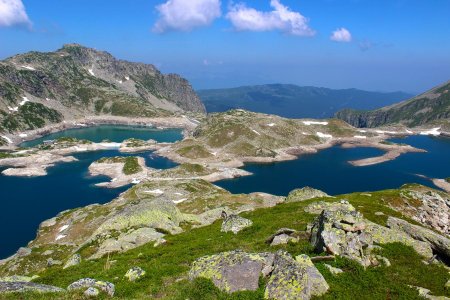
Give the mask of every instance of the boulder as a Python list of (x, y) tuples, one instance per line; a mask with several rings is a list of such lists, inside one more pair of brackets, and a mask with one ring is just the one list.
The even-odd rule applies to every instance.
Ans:
[(139, 267), (133, 267), (126, 272), (125, 277), (130, 281), (135, 281), (141, 279), (146, 273), (144, 270)]
[(47, 293), (58, 293), (65, 292), (65, 290), (58, 287), (48, 285), (40, 284), (29, 282), (0, 282), (0, 294), (3, 293), (24, 293), (28, 292)]
[(316, 202), (310, 204), (305, 208), (305, 212), (307, 212), (313, 214), (318, 214), (322, 213), (325, 209), (329, 211), (343, 210), (348, 211), (355, 211), (356, 209), (346, 200), (342, 200), (338, 202), (326, 202), (322, 201)]
[(304, 255), (298, 256), (295, 261), (286, 251), (278, 251), (275, 256), (274, 263), (274, 268), (265, 290), (265, 299), (309, 299), (314, 296), (319, 296), (324, 294), (330, 288), (323, 277), (311, 261), (308, 256)]
[(297, 189), (291, 191), (286, 199), (286, 202), (298, 202), (316, 198), (330, 197), (329, 195), (319, 190), (309, 187), (303, 187), (305, 188)]
[(221, 229), (222, 232), (230, 232), (230, 231), (236, 234), (245, 228), (249, 227), (254, 223), (250, 220), (233, 214), (232, 215), (226, 216), (224, 218)]
[(366, 224), (363, 218), (362, 214), (353, 209), (341, 209), (331, 210), (325, 209), (312, 225), (311, 234), (311, 243), (315, 248), (318, 253), (326, 252), (333, 255), (338, 255), (352, 259), (357, 261), (364, 266), (369, 266), (371, 263), (369, 256), (369, 246), (372, 245), (372, 239), (370, 235), (365, 232)]
[(12, 276), (2, 277), (0, 278), (0, 282), (30, 282), (35, 279), (39, 277), (38, 275), (35, 275), (31, 277), (27, 276), (14, 275)]
[(69, 258), (63, 268), (64, 269), (77, 265), (81, 263), (81, 255), (79, 254), (75, 254)]
[(412, 238), (429, 244), (431, 248), (442, 256), (448, 259), (450, 258), (450, 239), (449, 239), (430, 230), (416, 225), (411, 224), (404, 220), (392, 217), (389, 217), (387, 221), (387, 225), (391, 228), (405, 233)]
[(276, 233), (269, 237), (266, 241), (266, 243), (271, 245), (272, 246), (280, 245), (282, 244), (286, 244), (290, 242), (294, 242), (294, 243), (299, 241), (299, 239), (297, 235), (298, 233), (296, 230), (287, 228), (280, 228)]
[(336, 268), (327, 264), (324, 264), (324, 265), (330, 272), (331, 273), (334, 275), (337, 275), (343, 273), (343, 270), (338, 268)]
[(104, 292), (110, 296), (114, 296), (115, 290), (115, 285), (109, 282), (96, 280), (91, 278), (83, 278), (69, 285), (67, 289), (70, 291), (71, 290), (75, 290), (89, 288), (95, 288), (100, 290)]
[(260, 276), (266, 274), (270, 273), (274, 258), (274, 255), (269, 253), (250, 254), (237, 250), (236, 251), (226, 252), (214, 255), (202, 257), (194, 262), (189, 273), (189, 279), (192, 280), (198, 277), (210, 279), (217, 287), (224, 291), (232, 293), (238, 291), (253, 291), (258, 289), (259, 281)]

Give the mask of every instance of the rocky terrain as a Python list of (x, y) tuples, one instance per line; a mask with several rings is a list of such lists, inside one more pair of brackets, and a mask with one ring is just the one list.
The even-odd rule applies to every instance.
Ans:
[(409, 127), (414, 127), (426, 125), (430, 128), (435, 128), (435, 132), (439, 130), (449, 133), (450, 131), (449, 123), (450, 115), (450, 81), (443, 84), (411, 99), (403, 102), (372, 111), (366, 111), (344, 110), (337, 113), (336, 117), (343, 120), (356, 127), (370, 127), (368, 128), (378, 127), (389, 124), (402, 124)]
[(114, 58), (111, 54), (75, 44), (69, 44), (54, 52), (45, 53), (35, 52), (17, 55), (0, 62), (0, 132), (14, 133), (43, 127), (49, 124), (91, 116), (102, 115), (141, 117), (168, 116), (178, 112), (186, 112), (205, 113), (205, 108), (188, 81), (175, 74), (164, 75), (152, 65), (128, 62)]
[[(14, 256), (0, 262), (0, 294), (10, 299), (43, 295), (48, 299), (70, 299), (80, 297), (114, 297), (120, 299), (138, 298), (181, 299), (233, 299), (245, 296), (250, 299), (347, 299), (359, 295), (359, 299), (385, 299), (386, 295), (396, 298), (420, 299), (424, 295), (431, 299), (436, 296), (450, 296), (448, 288), (449, 272), (445, 265), (450, 257), (450, 243), (448, 232), (428, 220), (433, 218), (445, 223), (449, 215), (430, 215), (419, 218), (407, 210), (413, 200), (417, 211), (425, 211), (432, 201), (448, 201), (448, 194), (417, 185), (404, 186), (400, 189), (369, 193), (359, 193), (330, 197), (320, 191), (309, 188), (295, 190), (286, 198), (264, 194), (234, 195), (205, 181), (181, 180), (143, 182), (133, 187), (106, 205), (93, 205), (64, 212), (41, 224), (36, 238)], [(370, 295), (363, 293), (367, 285), (372, 286)]]

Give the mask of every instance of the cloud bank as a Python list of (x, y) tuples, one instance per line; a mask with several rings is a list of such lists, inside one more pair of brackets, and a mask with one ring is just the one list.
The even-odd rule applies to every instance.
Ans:
[(338, 42), (351, 42), (352, 40), (352, 36), (350, 32), (347, 29), (343, 28), (339, 28), (335, 30), (330, 37), (331, 40)]
[(31, 22), (29, 19), (24, 6), (21, 0), (0, 0), (0, 27), (7, 27), (20, 25), (31, 26)]
[(163, 33), (167, 31), (190, 31), (195, 28), (202, 27), (210, 25), (213, 21), (221, 16), (221, 0), (169, 0), (162, 4), (157, 6), (156, 7), (160, 16), (153, 28), (153, 32)]
[(241, 31), (268, 31), (277, 30), (284, 33), (299, 36), (311, 36), (315, 35), (315, 31), (310, 28), (308, 24), (309, 20), (298, 12), (291, 11), (289, 7), (285, 6), (278, 0), (271, 0), (270, 4), (273, 10), (268, 12), (259, 11), (253, 8), (248, 7), (243, 3), (231, 5), (230, 9), (226, 17), (233, 25), (236, 30)]

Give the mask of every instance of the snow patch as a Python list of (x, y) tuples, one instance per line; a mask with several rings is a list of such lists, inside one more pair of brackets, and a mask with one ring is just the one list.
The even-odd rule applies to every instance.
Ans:
[(413, 134), (413, 131), (412, 131), (408, 129), (406, 129), (406, 132), (409, 134)]
[(49, 98), (45, 98), (46, 101), (50, 101), (50, 99)]
[(18, 137), (24, 138), (28, 136), (27, 134), (23, 133), (18, 135), (20, 136)]
[(258, 135), (261, 135), (259, 132), (253, 129), (251, 130)]
[(69, 229), (69, 225), (65, 225), (59, 228), (59, 232), (61, 232), (67, 229), (68, 227)]
[(437, 127), (427, 131), (424, 131), (420, 132), (420, 135), (426, 135), (439, 136), (441, 134), (440, 131), (441, 127)]
[(271, 124), (267, 124), (267, 126), (272, 127), (276, 125), (275, 123), (269, 123)]
[(333, 136), (329, 134), (325, 134), (321, 132), (316, 132), (316, 135), (321, 138), (332, 138)]
[(392, 131), (387, 131), (377, 130), (376, 132), (379, 134), (398, 134), (398, 132)]
[(174, 200), (173, 199), (173, 203), (178, 204), (183, 202), (187, 200), (187, 198), (182, 198), (184, 199)]
[(11, 139), (5, 136), (0, 136), (10, 144), (14, 143), (13, 142)]
[(124, 83), (121, 81), (123, 80), (121, 80), (116, 81), (120, 84)]
[(177, 192), (173, 194), (181, 196), (184, 194)]
[(27, 97), (23, 97), (23, 102), (22, 100), (19, 104), (19, 106), (23, 106), (24, 105), (28, 102), (30, 102), (30, 101)]
[(95, 75), (93, 71), (93, 69), (88, 69), (88, 70), (91, 75), (95, 77)]
[(12, 112), (18, 112), (19, 107), (15, 107), (13, 108), (9, 106), (8, 105), (8, 110)]
[(57, 241), (66, 237), (66, 235), (58, 235), (55, 239), (55, 241)]
[(126, 76), (125, 77), (125, 78), (128, 82), (130, 79), (130, 77)]
[(159, 195), (164, 194), (164, 191), (163, 191), (159, 189), (155, 189), (157, 190), (144, 191), (144, 193), (147, 193)]
[(119, 143), (99, 143), (100, 146), (105, 148), (112, 149), (119, 149), (121, 144)]
[(35, 71), (36, 69), (30, 66), (24, 65), (20, 66), (25, 69), (26, 69), (30, 70)]
[(304, 124), (308, 126), (313, 125), (328, 125), (328, 122), (324, 122), (312, 121), (303, 121), (303, 125)]
[(134, 179), (130, 182), (133, 184), (138, 184), (142, 181), (135, 178), (132, 178)]
[(367, 136), (357, 135), (355, 135), (354, 138), (361, 139), (367, 139)]
[(358, 130), (358, 132), (362, 133), (366, 133), (368, 131), (364, 130)]

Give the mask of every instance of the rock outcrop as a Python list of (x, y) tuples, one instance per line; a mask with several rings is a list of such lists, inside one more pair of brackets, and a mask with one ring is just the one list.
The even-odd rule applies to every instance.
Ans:
[(79, 280), (78, 280), (69, 285), (67, 289), (70, 291), (73, 290), (85, 289), (87, 290), (91, 288), (99, 289), (111, 297), (114, 296), (115, 290), (115, 285), (109, 282), (94, 279), (90, 278), (84, 278)]
[(285, 228), (281, 228), (266, 240), (266, 243), (272, 245), (270, 246), (275, 246), (289, 243), (290, 242), (295, 243), (299, 241), (299, 232), (293, 229)]
[(250, 254), (237, 250), (236, 251), (226, 252), (210, 256), (202, 257), (194, 262), (189, 273), (189, 278), (192, 280), (198, 277), (210, 279), (217, 287), (226, 292), (231, 293), (238, 291), (253, 291), (258, 289), (259, 280), (260, 276), (270, 276), (265, 289), (265, 299), (309, 299), (313, 296), (318, 296), (326, 293), (329, 287), (324, 278), (316, 268), (307, 255), (300, 255), (295, 259), (288, 253), (284, 251), (279, 251), (275, 254), (269, 253)]
[(291, 255), (284, 251), (280, 251), (276, 253), (274, 261), (274, 269), (270, 277), (265, 290), (265, 298), (278, 300), (299, 299), (305, 300), (315, 296), (323, 295), (329, 288), (328, 284), (320, 273), (313, 264), (308, 256), (304, 255), (300, 255), (294, 260)]
[(303, 187), (305, 188), (297, 189), (291, 191), (286, 199), (286, 202), (296, 202), (303, 201), (315, 198), (331, 197), (329, 195), (319, 190), (309, 187)]
[(227, 215), (226, 213), (222, 215), (224, 219), (224, 220), (221, 227), (221, 231), (224, 232), (232, 232), (235, 234), (244, 229), (251, 226), (254, 223), (250, 220), (233, 214), (229, 215)]
[(432, 249), (437, 253), (448, 260), (450, 259), (450, 239), (423, 227), (411, 224), (404, 220), (392, 217), (389, 217), (387, 221), (387, 225), (391, 228), (405, 233), (412, 238), (429, 244)]
[(53, 286), (41, 284), (30, 282), (0, 282), (0, 294), (5, 293), (26, 293), (30, 292), (43, 293), (61, 293), (66, 291), (61, 288)]
[(125, 277), (130, 281), (136, 281), (142, 278), (147, 273), (142, 268), (138, 267), (134, 267), (130, 269), (127, 272), (124, 277)]

